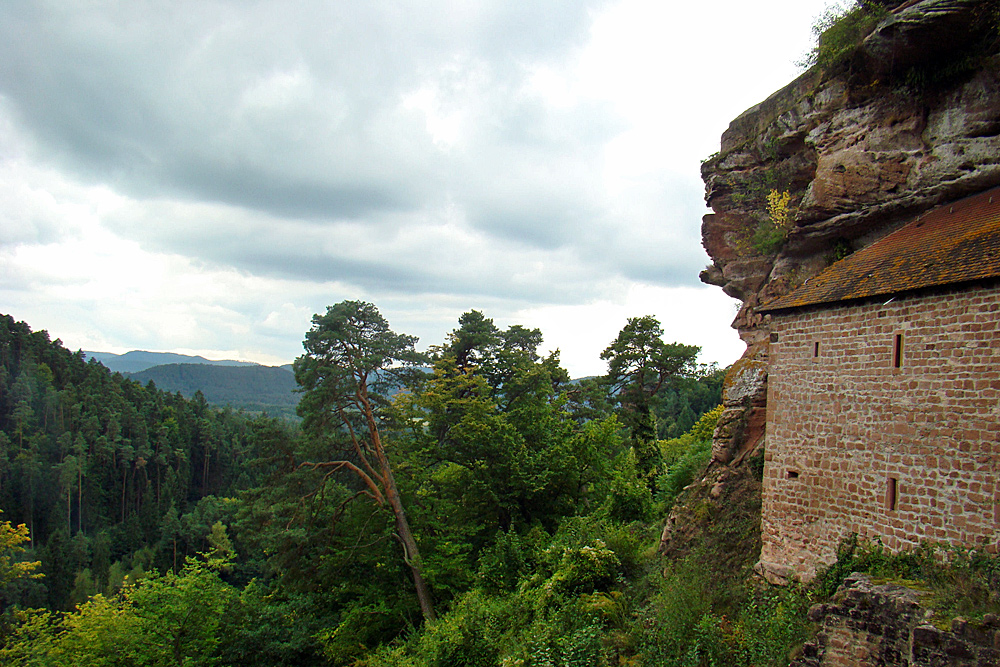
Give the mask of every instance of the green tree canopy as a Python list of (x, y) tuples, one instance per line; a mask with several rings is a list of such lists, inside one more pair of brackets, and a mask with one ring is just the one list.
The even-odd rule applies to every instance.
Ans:
[(389, 393), (400, 386), (407, 371), (425, 358), (414, 350), (417, 338), (394, 333), (373, 304), (357, 301), (345, 301), (329, 308), (325, 314), (316, 316), (303, 344), (306, 352), (293, 364), (296, 378), (304, 393), (298, 411), (304, 419), (303, 428), (310, 437), (327, 446), (328, 459), (304, 464), (308, 467), (327, 470), (323, 483), (334, 479), (340, 473), (352, 473), (362, 484), (356, 496), (367, 495), (376, 503), (391, 510), (396, 524), (396, 536), (403, 548), (403, 557), (410, 569), (424, 618), (431, 621), (435, 616), (430, 592), (424, 581), (420, 553), (406, 514), (380, 428), (381, 410)]
[(17, 555), (26, 550), (23, 544), (30, 541), (27, 525), (21, 524), (13, 527), (10, 521), (1, 521), (0, 526), (0, 587), (4, 586), (16, 579), (22, 577), (41, 577), (40, 573), (35, 575), (34, 570), (39, 567), (40, 563), (36, 561), (29, 562), (20, 560)]
[(663, 342), (663, 328), (655, 317), (647, 316), (630, 318), (615, 340), (602, 352), (601, 359), (608, 362), (607, 380), (621, 407), (622, 422), (629, 428), (640, 474), (650, 479), (655, 475), (659, 456), (655, 446), (656, 428), (652, 404), (653, 397), (660, 389), (673, 380), (691, 375), (696, 369), (696, 358), (701, 349), (697, 346)]

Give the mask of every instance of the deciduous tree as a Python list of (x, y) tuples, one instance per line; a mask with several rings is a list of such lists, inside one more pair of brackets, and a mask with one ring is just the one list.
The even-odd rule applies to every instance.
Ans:
[(40, 577), (34, 571), (41, 564), (37, 561), (29, 562), (19, 560), (16, 555), (25, 551), (24, 543), (30, 541), (27, 525), (21, 524), (13, 527), (10, 521), (1, 521), (0, 526), (0, 586), (4, 586), (13, 580), (20, 577)]

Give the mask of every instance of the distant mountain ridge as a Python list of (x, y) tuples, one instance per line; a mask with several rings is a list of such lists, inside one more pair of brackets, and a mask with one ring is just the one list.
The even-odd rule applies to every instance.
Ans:
[(138, 373), (159, 365), (172, 364), (198, 364), (216, 366), (259, 366), (252, 362), (229, 360), (210, 360), (200, 356), (195, 356), (166, 352), (154, 352), (135, 350), (120, 354), (102, 352), (84, 351), (85, 358), (96, 360), (113, 372), (130, 373)]
[(291, 364), (277, 367), (266, 366), (250, 362), (231, 360), (210, 360), (203, 357), (173, 353), (141, 351), (131, 351), (123, 354), (83, 351), (85, 357), (99, 362), (113, 372), (118, 372), (142, 384), (152, 381), (158, 389), (172, 393), (179, 393), (190, 400), (199, 390), (209, 404), (220, 406), (229, 406), (235, 409), (293, 419), (297, 419), (296, 408), (300, 396), (295, 391), (297, 386)]

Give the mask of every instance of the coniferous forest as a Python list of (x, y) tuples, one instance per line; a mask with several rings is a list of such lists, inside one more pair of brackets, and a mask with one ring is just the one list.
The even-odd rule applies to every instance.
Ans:
[[(707, 464), (723, 372), (696, 364), (697, 347), (665, 342), (654, 317), (633, 318), (603, 353), (609, 374), (572, 382), (555, 354), (540, 356), (541, 332), (516, 325), (502, 330), (478, 310), (464, 314), (443, 345), (418, 353), (415, 338), (394, 332), (373, 304), (347, 301), (315, 317), (294, 367), (301, 393), (300, 422), (244, 414), (131, 381), (6, 315), (0, 322), (0, 664), (21, 665), (516, 665), (682, 664), (669, 661), (699, 647), (694, 626), (721, 610), (709, 593), (724, 580), (735, 583), (752, 563), (736, 562), (729, 577), (696, 573), (699, 548), (754, 552), (753, 493), (735, 525), (718, 522), (716, 542), (667, 559), (656, 551), (666, 510)], [(697, 588), (700, 575), (705, 587), (674, 611), (689, 619), (684, 627), (663, 602), (671, 581)]]

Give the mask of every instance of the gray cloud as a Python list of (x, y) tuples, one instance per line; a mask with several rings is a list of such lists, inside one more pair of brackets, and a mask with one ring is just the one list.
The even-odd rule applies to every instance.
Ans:
[[(233, 204), (283, 215), (322, 217), (362, 216), (372, 211), (421, 208), (422, 201), (445, 186), (443, 173), (452, 165), (435, 152), (418, 114), (403, 112), (402, 97), (445, 76), (462, 78), (464, 67), (489, 77), (479, 87), (495, 91), (517, 91), (526, 73), (524, 64), (564, 57), (567, 48), (585, 39), (589, 8), (583, 3), (504, 3), (469, 5), (465, 3), (191, 3), (108, 3), (100, 9), (55, 3), (10, 3), (0, 9), (0, 55), (6, 64), (0, 72), (0, 82), (23, 127), (32, 133), (44, 153), (98, 182), (112, 181), (125, 190), (143, 197), (164, 193)], [(515, 108), (503, 122), (503, 132), (521, 136), (538, 129), (537, 118), (519, 117)]]
[[(668, 51), (655, 50), (686, 35), (695, 7), (673, 8), (645, 26), (638, 22), (663, 8), (655, 3), (616, 3), (617, 20), (593, 23), (609, 8), (604, 0), (573, 3), (444, 0), (303, 2), (223, 1), (69, 3), (43, 0), (0, 4), (0, 262), (8, 302), (43, 327), (46, 307), (77, 323), (76, 336), (116, 330), (130, 347), (232, 349), (234, 344), (295, 354), (311, 313), (344, 298), (368, 298), (400, 318), (399, 327), (435, 343), (469, 307), (501, 317), (548, 306), (623, 302), (638, 282), (652, 287), (695, 285), (706, 260), (700, 246), (701, 191), (696, 159), (714, 150), (725, 121), (762, 97), (757, 91), (733, 110), (719, 104), (731, 68), (703, 63), (719, 49), (698, 53), (695, 43)], [(704, 148), (692, 127), (711, 112), (718, 115)], [(726, 25), (703, 20), (696, 44), (706, 44)], [(600, 42), (619, 29), (628, 41)]]
[(0, 247), (49, 243), (63, 236), (63, 227), (58, 219), (58, 213), (47, 193), (38, 192), (26, 186), (23, 182), (3, 180), (0, 173), (0, 208), (3, 212), (3, 224), (0, 224)]
[[(234, 266), (253, 275), (312, 282), (335, 281), (375, 294), (446, 294), (545, 302), (561, 302), (593, 296), (596, 285), (592, 271), (582, 265), (574, 249), (544, 250), (517, 241), (489, 239), (472, 233), (447, 217), (447, 212), (414, 219), (399, 213), (371, 223), (347, 220), (319, 224), (306, 220), (277, 220), (264, 214), (250, 213), (225, 206), (164, 201), (124, 206), (106, 218), (106, 225), (115, 232), (132, 234), (144, 246), (163, 252), (197, 257), (213, 266)], [(157, 224), (156, 220), (171, 220), (171, 226)], [(409, 224), (398, 221), (399, 216), (407, 219)]]
[[(621, 233), (621, 221), (610, 219), (602, 189), (601, 151), (623, 126), (607, 103), (584, 101), (560, 108), (547, 105), (530, 83), (538, 67), (560, 67), (586, 39), (596, 3), (302, 3), (298, 4), (199, 2), (165, 5), (124, 3), (83, 10), (56, 3), (12, 4), (0, 8), (0, 56), (10, 65), (0, 71), (0, 85), (19, 127), (31, 134), (40, 157), (73, 170), (84, 182), (109, 183), (144, 208), (157, 201), (222, 204), (231, 208), (227, 217), (198, 222), (159, 207), (158, 216), (135, 210), (108, 220), (109, 228), (150, 248), (177, 253), (263, 275), (350, 282), (364, 287), (411, 293), (461, 290), (474, 294), (563, 300), (591, 295), (601, 277), (631, 273), (633, 264), (644, 277), (666, 262), (668, 252), (643, 243), (641, 257), (626, 249), (610, 255), (603, 237)], [(387, 241), (402, 230), (434, 232), (448, 214), (474, 238), (421, 251), (392, 246), (363, 258), (348, 246)], [(555, 271), (574, 272), (562, 257), (533, 257), (531, 253), (562, 250), (598, 258), (588, 279), (560, 278)], [(503, 256), (481, 253), (470, 274), (464, 261), (453, 261), (483, 244), (504, 248)], [(671, 278), (692, 283), (691, 275), (667, 271)], [(444, 123), (445, 138), (435, 136), (434, 122)], [(344, 235), (350, 221), (360, 225), (353, 235)]]

